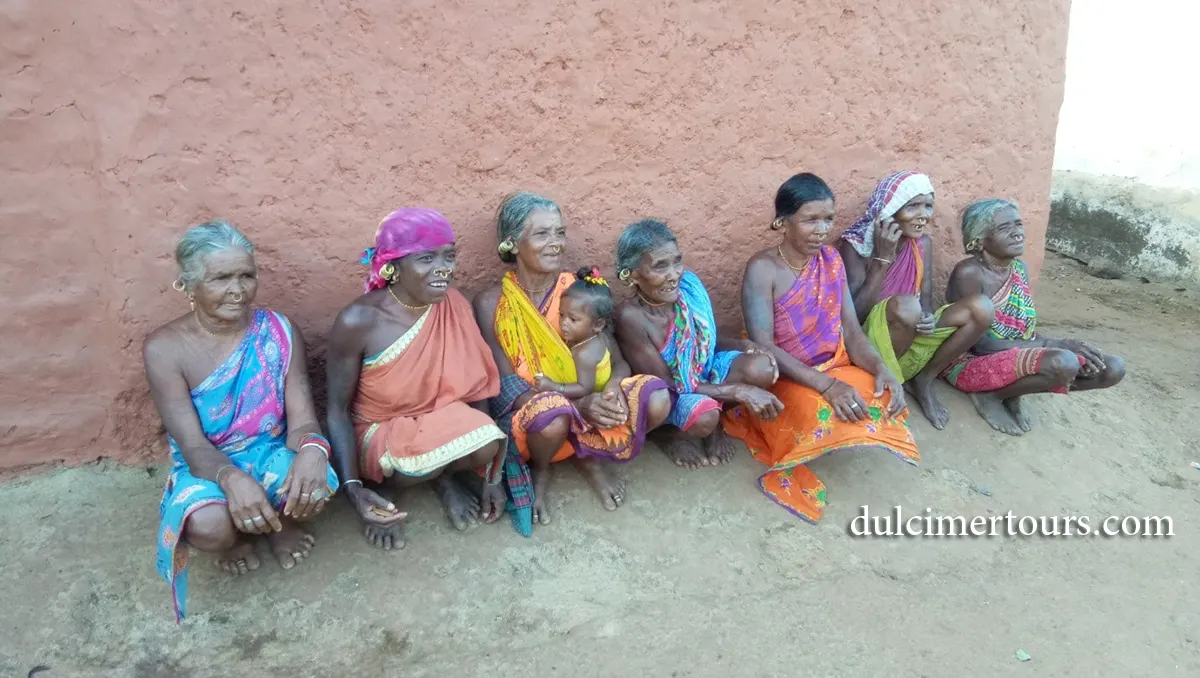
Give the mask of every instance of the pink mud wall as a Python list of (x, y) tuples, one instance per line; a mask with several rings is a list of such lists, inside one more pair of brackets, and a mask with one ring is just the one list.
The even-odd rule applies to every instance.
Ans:
[(1032, 268), (1040, 270), (1057, 115), (1062, 97), (1069, 0), (934, 0), (930, 2), (729, 0), (657, 3), (604, 0), (313, 1), (237, 2), (7, 0), (0, 4), (0, 221), (3, 225), (0, 469), (110, 457), (140, 463), (163, 455), (161, 426), (148, 396), (139, 351), (148, 331), (188, 308), (171, 288), (173, 243), (188, 225), (225, 217), (255, 240), (262, 272), (260, 302), (291, 315), (308, 336), (316, 364), (334, 313), (361, 289), (359, 257), (380, 217), (395, 207), (420, 203), (446, 212), (461, 234), (462, 285), (469, 293), (499, 274), (492, 215), (502, 195), (521, 187), (541, 192), (562, 203), (570, 229), (573, 263), (597, 262), (611, 271), (614, 241), (623, 225), (641, 217), (664, 217), (680, 236), (688, 261), (708, 282), (724, 326), (741, 322), (735, 302), (743, 264), (752, 252), (777, 242), (768, 230), (775, 188), (793, 172), (812, 170), (828, 180), (838, 195), (839, 227), (853, 221), (879, 177), (903, 167), (928, 171), (937, 185), (938, 282), (961, 255), (955, 215), (969, 199), (995, 194), (1014, 197), (1024, 206)]

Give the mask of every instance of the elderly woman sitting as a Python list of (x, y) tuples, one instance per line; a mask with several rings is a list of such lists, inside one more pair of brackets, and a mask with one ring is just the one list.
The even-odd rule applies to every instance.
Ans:
[(1022, 409), (1020, 397), (1026, 394), (1107, 388), (1120, 382), (1124, 376), (1124, 361), (1080, 340), (1047, 338), (1036, 331), (1036, 316), (1026, 266), (1020, 258), (1024, 251), (1025, 235), (1017, 204), (996, 198), (977, 201), (965, 209), (962, 218), (963, 243), (970, 257), (958, 263), (952, 271), (945, 297), (951, 303), (980, 293), (989, 297), (995, 309), (995, 320), (970, 353), (952, 362), (942, 376), (959, 390), (968, 392), (979, 414), (995, 429), (1014, 436), (1031, 430), (1031, 419)]
[(314, 539), (295, 524), (318, 513), (338, 487), (337, 477), (328, 464), (329, 444), (319, 431), (306, 372), (304, 342), (298, 329), (282, 314), (252, 307), (259, 286), (252, 244), (242, 233), (219, 220), (194, 227), (185, 234), (175, 250), (180, 274), (173, 287), (188, 296), (192, 309), (153, 332), (145, 341), (144, 358), (151, 393), (167, 432), (172, 464), (161, 506), (157, 564), (160, 574), (171, 584), (178, 621), (186, 612), (188, 546), (218, 554), (217, 564), (230, 573), (240, 574), (260, 567), (251, 539), (263, 535), (283, 568), (291, 568), (311, 550)]
[(635, 370), (660, 377), (672, 386), (674, 402), (667, 422), (675, 429), (667, 434), (663, 449), (677, 465), (691, 468), (722, 464), (730, 460), (736, 448), (720, 426), (722, 403), (743, 405), (763, 419), (773, 419), (782, 411), (782, 403), (767, 390), (779, 377), (774, 357), (751, 342), (719, 336), (709, 295), (699, 277), (685, 267), (677, 239), (664, 222), (643, 219), (627, 227), (619, 238), (617, 250), (618, 276), (636, 291), (636, 295), (620, 304), (616, 313), (617, 336), (622, 350)]
[[(444, 215), (426, 208), (404, 208), (387, 215), (377, 227), (375, 247), (367, 250), (365, 261), (370, 267), (364, 293), (339, 313), (332, 328), (327, 363), (329, 400), (328, 421), (334, 450), (348, 498), (362, 521), (367, 539), (385, 550), (402, 547), (399, 523), (406, 515), (362, 482), (405, 487), (427, 482), (437, 491), (450, 522), (461, 531), (482, 520), (493, 523), (503, 512), (503, 490), (499, 487), (504, 436), (486, 412), (487, 399), (499, 393), (499, 376), (464, 296), (450, 285), (457, 265), (455, 235)], [(483, 468), (483, 477), (468, 472)]]
[[(501, 427), (510, 433), (506, 474), (509, 478), (510, 506), (516, 530), (528, 537), (534, 523), (545, 524), (551, 522), (547, 499), (552, 464), (571, 459), (608, 510), (615, 510), (624, 501), (624, 485), (607, 467), (610, 463), (630, 461), (639, 455), (647, 432), (664, 423), (671, 403), (665, 382), (653, 376), (634, 375), (606, 331), (596, 336), (609, 352), (610, 368), (607, 382), (580, 398), (540, 388), (548, 383), (569, 384), (579, 379), (571, 350), (562, 335), (563, 321), (577, 322), (568, 310), (572, 297), (568, 293), (577, 275), (563, 271), (567, 232), (559, 206), (548, 199), (525, 191), (508, 195), (497, 211), (498, 253), (503, 263), (515, 265), (497, 284), (483, 291), (473, 300), (476, 317), (502, 376), (501, 393), (492, 401), (492, 411)], [(532, 483), (529, 471), (524, 462), (532, 465)]]
[(934, 190), (928, 175), (902, 170), (881, 180), (868, 202), (867, 211), (842, 234), (840, 250), (858, 321), (892, 373), (910, 390), (927, 418), (939, 431), (948, 423), (949, 413), (936, 396), (933, 385), (941, 371), (978, 341), (994, 319), (990, 301), (981, 294), (970, 295), (935, 310), (933, 306), (933, 241), (927, 231), (933, 219)]

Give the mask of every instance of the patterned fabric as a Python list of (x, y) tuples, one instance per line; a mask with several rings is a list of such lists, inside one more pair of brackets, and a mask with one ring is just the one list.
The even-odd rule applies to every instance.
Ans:
[(1036, 338), (1036, 312), (1029, 284), (1026, 266), (1022, 260), (1017, 259), (1012, 262), (1009, 278), (991, 299), (995, 309), (995, 320), (987, 332), (994, 339), (1027, 341)]
[(930, 179), (924, 174), (913, 171), (901, 171), (887, 177), (878, 184), (868, 201), (866, 213), (857, 220), (840, 236), (850, 243), (861, 256), (870, 257), (874, 250), (874, 230), (876, 220), (889, 218), (902, 208), (908, 201), (919, 195), (934, 193)]
[[(967, 354), (956, 359), (940, 375), (957, 389), (966, 392), (988, 392), (1005, 388), (1022, 378), (1036, 374), (1048, 349), (1039, 347), (1015, 348), (984, 355)], [(1008, 279), (991, 298), (995, 311), (995, 320), (986, 333), (993, 339), (1015, 341), (1031, 341), (1036, 339), (1036, 313), (1028, 280), (1028, 274), (1024, 262), (1018, 259), (1013, 261)], [(1064, 387), (1053, 387), (1049, 392), (1065, 394), (1069, 391)], [(1087, 362), (1083, 357), (1076, 355), (1081, 366)]]
[(410, 254), (432, 250), (455, 242), (455, 235), (447, 219), (440, 212), (425, 208), (404, 208), (388, 214), (378, 225), (375, 237), (375, 247), (365, 249), (362, 262), (370, 267), (364, 291), (385, 288), (388, 283), (380, 271), (388, 264)]
[[(937, 327), (931, 335), (916, 334), (909, 348), (902, 356), (896, 357), (887, 320), (887, 305), (892, 297), (887, 297), (874, 306), (864, 322), (863, 329), (887, 366), (902, 383), (912, 378), (925, 367), (938, 349), (959, 328), (953, 327)], [(940, 319), (948, 304), (935, 311), (935, 318)]]
[[(629, 417), (625, 423), (611, 429), (598, 430), (585, 421), (573, 403), (559, 393), (538, 393), (514, 412), (515, 402), (529, 390), (538, 373), (560, 383), (572, 383), (578, 381), (573, 356), (558, 332), (561, 297), (575, 280), (574, 274), (564, 272), (537, 308), (518, 284), (514, 272), (508, 272), (502, 282), (502, 292), (495, 313), (495, 329), (498, 340), (515, 373), (502, 381), (500, 396), (492, 402), (492, 414), (510, 439), (508, 467), (519, 463), (523, 468), (520, 478), (530, 477), (524, 461), (529, 459), (528, 435), (542, 430), (559, 417), (566, 416), (573, 423), (567, 439), (551, 460), (556, 463), (575, 455), (599, 457), (614, 461), (626, 461), (638, 455), (644, 442), (650, 397), (654, 391), (668, 388), (662, 380), (654, 377), (636, 376), (622, 381), (621, 388), (629, 405)], [(533, 489), (531, 483), (512, 494), (511, 503), (516, 505), (517, 497), (529, 497), (529, 510), (518, 519), (514, 515), (514, 527), (527, 536), (531, 533)]]
[(819, 253), (810, 259), (791, 286), (773, 305), (775, 344), (807, 365), (823, 364), (834, 356), (841, 341), (841, 322), (845, 277), (843, 261), (834, 246), (821, 246)]
[(924, 273), (924, 263), (919, 242), (915, 239), (902, 236), (895, 257), (886, 272), (880, 291), (881, 298), (885, 298), (898, 295), (907, 296), (920, 296)]
[(735, 358), (741, 355), (740, 351), (717, 352), (717, 329), (710, 298), (702, 282), (692, 271), (685, 271), (679, 283), (679, 295), (675, 307), (675, 316), (664, 343), (659, 352), (671, 372), (676, 401), (667, 422), (685, 432), (706, 412), (720, 409), (719, 403), (710, 397), (694, 393), (698, 383), (720, 384), (724, 382)]
[[(792, 301), (797, 289), (794, 285), (776, 304), (774, 335), (776, 346), (804, 346), (792, 340), (792, 335), (838, 337), (833, 354), (829, 356), (824, 349), (794, 351), (784, 348), (796, 359), (855, 388), (868, 407), (869, 419), (852, 423), (842, 422), (835, 418), (829, 402), (817, 391), (782, 377), (770, 390), (785, 405), (782, 414), (773, 421), (760, 420), (742, 405), (727, 412), (722, 422), (727, 433), (744, 441), (756, 459), (770, 468), (759, 479), (760, 488), (766, 496), (803, 520), (814, 523), (822, 516), (826, 498), (824, 484), (804, 464), (829, 452), (862, 447), (881, 447), (914, 465), (919, 459), (919, 453), (907, 423), (907, 411), (892, 419), (885, 416), (891, 395), (874, 396), (875, 376), (851, 364), (842, 340), (841, 315), (833, 313), (828, 302), (802, 304)], [(819, 268), (820, 276), (802, 272), (809, 296), (824, 299), (835, 289), (845, 289), (845, 273), (843, 267), (828, 265)], [(809, 262), (809, 268), (822, 260), (820, 255)], [(790, 304), (781, 314), (779, 307)]]
[[(352, 409), (359, 454), (359, 465), (361, 476), (378, 483), (396, 473), (413, 477), (424, 477), (505, 437), (488, 415), (470, 406), (498, 395), (501, 381), (490, 349), (481, 336), (469, 303), (458, 290), (448, 289), (444, 300), (427, 308), (407, 330), (382, 352), (363, 361)], [(493, 469), (500, 465), (502, 450), (498, 447)]]
[(489, 402), (491, 414), (497, 425), (507, 437), (504, 465), (504, 475), (508, 497), (506, 509), (510, 516), (515, 530), (520, 534), (527, 537), (532, 536), (532, 519), (533, 487), (531, 474), (529, 469), (522, 459), (513, 434), (512, 420), (515, 413), (513, 405), (517, 399), (530, 389), (530, 385), (514, 373), (502, 377), (500, 394)]
[[(231, 463), (258, 481), (277, 510), (282, 510), (286, 497), (281, 490), (296, 454), (286, 446), (285, 382), (291, 358), (292, 336), (290, 325), (282, 315), (261, 309), (256, 310), (244, 337), (228, 358), (190, 393), (204, 434), (217, 450), (227, 455)], [(198, 509), (211, 505), (228, 503), (218, 483), (193, 476), (176, 441), (168, 435), (172, 466), (160, 506), (161, 521), (157, 543), (157, 568), (160, 575), (170, 584), (177, 623), (186, 615), (188, 547), (183, 533), (188, 518)], [(327, 489), (332, 495), (340, 484), (331, 467), (327, 474)]]

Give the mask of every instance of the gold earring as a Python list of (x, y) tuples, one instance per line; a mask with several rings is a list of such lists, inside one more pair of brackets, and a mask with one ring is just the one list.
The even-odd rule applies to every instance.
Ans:
[(513, 252), (515, 248), (514, 242), (510, 239), (506, 239), (498, 245), (498, 251), (503, 254), (507, 254)]
[(194, 296), (189, 294), (188, 297), (190, 305), (192, 310), (195, 310), (195, 307)]
[(770, 227), (771, 229), (776, 231), (783, 230), (783, 225), (781, 219), (777, 219), (773, 221)]
[(631, 275), (631, 271), (627, 268), (623, 268), (618, 272), (618, 276), (621, 281), (628, 281)]
[(389, 262), (381, 266), (379, 273), (380, 277), (389, 283), (393, 282), (394, 277), (396, 272), (393, 263)]
[(178, 292), (182, 292), (186, 289), (183, 282), (181, 279), (177, 279), (172, 282), (171, 286), (174, 290)]

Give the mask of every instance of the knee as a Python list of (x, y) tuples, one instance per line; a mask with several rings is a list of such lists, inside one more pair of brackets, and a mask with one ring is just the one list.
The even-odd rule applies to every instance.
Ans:
[(564, 414), (554, 418), (550, 423), (538, 432), (529, 434), (531, 438), (536, 438), (541, 442), (548, 445), (559, 446), (565, 441), (570, 429), (570, 419), (568, 415)]
[(964, 303), (970, 314), (971, 322), (975, 327), (985, 330), (993, 324), (995, 317), (995, 309), (990, 299), (981, 294), (976, 294), (965, 299), (959, 303)]
[(1105, 370), (1101, 373), (1100, 380), (1103, 387), (1111, 387), (1122, 381), (1125, 375), (1125, 364), (1123, 358), (1116, 356), (1104, 356)]
[(712, 410), (700, 416), (688, 430), (687, 433), (692, 436), (699, 438), (706, 438), (712, 435), (716, 430), (719, 425), (720, 417), (720, 410)]
[(663, 388), (651, 394), (648, 403), (648, 409), (647, 414), (649, 426), (654, 428), (662, 424), (669, 417), (671, 406), (671, 401), (669, 389)]
[(768, 388), (776, 382), (776, 371), (769, 356), (761, 354), (752, 354), (743, 374), (744, 383), (763, 388)]
[(202, 551), (215, 552), (225, 551), (233, 547), (237, 540), (238, 534), (232, 523), (227, 505), (215, 504), (200, 508), (190, 515), (184, 528), (184, 537), (189, 545)]
[(501, 443), (500, 441), (494, 441), (471, 453), (466, 459), (466, 466), (470, 469), (480, 468), (484, 467), (495, 458), (499, 450)]
[(1077, 356), (1074, 352), (1064, 349), (1048, 349), (1041, 359), (1038, 372), (1050, 378), (1055, 384), (1062, 385), (1070, 384), (1077, 377), (1080, 367)]
[(889, 325), (897, 325), (913, 329), (919, 324), (923, 312), (918, 297), (909, 295), (898, 295), (890, 298), (887, 304), (887, 318)]

